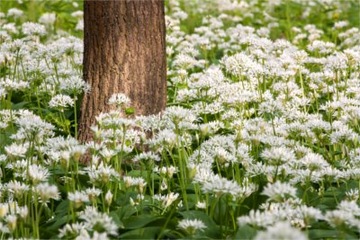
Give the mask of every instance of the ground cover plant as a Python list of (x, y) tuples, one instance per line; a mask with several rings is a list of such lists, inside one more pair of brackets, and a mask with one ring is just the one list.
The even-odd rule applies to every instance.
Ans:
[[(1, 239), (16, 238), (114, 239), (179, 239), (183, 238), (238, 239), (358, 239), (360, 230), (359, 190), (360, 186), (360, 22), (358, 1), (248, 0), (175, 0), (166, 2), (168, 73), (168, 107), (161, 116), (121, 117), (131, 105), (131, 100), (121, 93), (113, 95), (108, 101), (118, 109), (100, 114), (93, 129), (94, 140), (85, 144), (78, 143), (76, 132), (79, 101), (84, 93), (92, 90), (82, 79), (82, 3), (70, 1), (1, 1), (0, 10), (0, 233)], [(78, 160), (87, 151), (91, 152), (91, 164), (81, 165)]]

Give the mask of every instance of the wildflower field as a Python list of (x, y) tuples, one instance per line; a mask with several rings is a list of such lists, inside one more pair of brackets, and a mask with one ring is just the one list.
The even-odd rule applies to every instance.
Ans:
[[(131, 107), (131, 100), (119, 93), (109, 99), (109, 104), (116, 104), (117, 110), (100, 114), (93, 129), (94, 141), (82, 144), (77, 139), (78, 110), (82, 95), (92, 89), (82, 80), (83, 22), (82, 2), (67, 0), (38, 1), (0, 0), (0, 239), (16, 238), (57, 239), (263, 239), (360, 239), (360, 2), (355, 0), (170, 0), (165, 2), (167, 32), (168, 106), (162, 115), (122, 118), (120, 113)], [(91, 164), (85, 165), (78, 161), (87, 150), (91, 155)]]

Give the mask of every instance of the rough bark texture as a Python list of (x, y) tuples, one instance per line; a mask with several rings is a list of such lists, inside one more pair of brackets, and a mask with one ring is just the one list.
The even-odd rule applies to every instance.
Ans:
[(159, 113), (166, 107), (166, 60), (164, 4), (163, 0), (85, 0), (84, 5), (84, 80), (91, 85), (91, 92), (85, 95), (82, 103), (79, 127), (79, 140), (83, 142), (93, 139), (89, 127), (95, 123), (95, 117), (101, 112), (109, 111), (110, 107), (107, 103), (112, 94), (121, 92), (127, 94), (131, 99), (137, 115), (147, 115)]

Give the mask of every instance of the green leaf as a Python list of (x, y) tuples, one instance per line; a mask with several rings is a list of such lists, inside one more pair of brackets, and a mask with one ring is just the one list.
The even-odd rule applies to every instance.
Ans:
[(120, 235), (120, 239), (156, 239), (158, 234), (160, 234), (161, 230), (162, 227), (156, 226), (154, 227), (146, 227), (138, 229), (136, 229), (126, 232), (125, 233)]
[(57, 232), (57, 230), (66, 224), (71, 218), (71, 216), (67, 215), (60, 217), (56, 217), (53, 219), (54, 223), (50, 225), (50, 226), (46, 228), (47, 231), (52, 232)]
[(110, 218), (111, 217), (118, 227), (122, 229), (126, 227), (124, 225), (123, 223), (120, 219), (118, 214), (116, 213), (118, 212), (113, 212), (115, 211), (109, 213)]
[(135, 109), (133, 107), (129, 107), (125, 109), (126, 116), (127, 115), (131, 115), (135, 113)]
[(126, 229), (134, 229), (141, 228), (152, 222), (153, 222), (163, 218), (161, 217), (156, 217), (152, 215), (146, 214), (147, 215), (132, 216), (125, 220), (123, 220), (124, 224)]
[(68, 200), (63, 200), (57, 207), (55, 211), (55, 214), (58, 216), (63, 216), (67, 214), (68, 212), (69, 207), (70, 203), (70, 201)]
[(339, 231), (335, 230), (329, 230), (319, 229), (315, 229), (313, 230), (309, 230), (309, 238), (314, 239), (320, 239), (327, 238), (336, 239), (340, 237)]
[(236, 239), (253, 239), (257, 233), (257, 230), (254, 228), (246, 224), (246, 225), (241, 226), (236, 233), (235, 238)]

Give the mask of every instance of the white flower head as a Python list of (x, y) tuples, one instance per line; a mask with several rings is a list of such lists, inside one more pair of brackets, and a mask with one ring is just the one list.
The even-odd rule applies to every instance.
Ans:
[(45, 25), (53, 25), (55, 23), (56, 19), (56, 14), (54, 13), (44, 13), (39, 19), (39, 23), (41, 23)]
[(80, 191), (76, 191), (72, 193), (68, 193), (68, 199), (74, 204), (75, 208), (79, 208), (81, 206), (85, 203), (90, 201), (88, 194), (84, 192)]
[(62, 109), (68, 107), (70, 107), (74, 105), (74, 101), (70, 96), (61, 94), (58, 94), (51, 99), (49, 103), (49, 107), (53, 108), (57, 108)]
[(23, 11), (19, 9), (15, 8), (12, 8), (8, 10), (7, 15), (9, 17), (14, 17), (15, 19), (20, 17), (23, 16)]
[(126, 106), (128, 106), (131, 102), (130, 98), (125, 95), (126, 94), (120, 93), (116, 93), (111, 96), (108, 103), (111, 105), (115, 105), (119, 107)]
[(37, 23), (29, 22), (24, 22), (22, 26), (22, 31), (25, 35), (30, 36), (35, 35), (42, 36), (46, 34), (46, 31), (45, 26)]
[(117, 231), (118, 228), (116, 223), (115, 223), (111, 217), (104, 213), (98, 212), (94, 207), (86, 206), (85, 210), (79, 213), (79, 218), (85, 221), (86, 230), (93, 231), (100, 228), (101, 229), (109, 235), (115, 236), (118, 234)]
[(41, 183), (36, 186), (34, 190), (37, 193), (38, 199), (40, 202), (45, 203), (49, 201), (51, 199), (57, 200), (61, 197), (60, 196), (58, 189), (56, 185), (50, 185), (50, 184), (46, 182), (47, 183)]
[(39, 183), (40, 182), (46, 181), (48, 177), (50, 174), (47, 168), (44, 167), (36, 164), (33, 164), (29, 166), (28, 171), (28, 178), (35, 184)]
[(109, 189), (105, 196), (105, 200), (107, 204), (107, 205), (111, 205), (113, 199), (113, 195)]
[(296, 198), (296, 188), (291, 185), (292, 184), (287, 183), (283, 183), (278, 181), (272, 184), (269, 183), (264, 189), (262, 193), (264, 195), (268, 196), (270, 200), (272, 200), (278, 202), (284, 201), (289, 198)]
[(268, 227), (266, 230), (258, 233), (255, 238), (256, 240), (271, 239), (289, 239), (306, 240), (307, 238), (305, 234), (303, 233), (298, 229), (291, 226), (290, 223), (286, 222), (279, 222), (272, 226)]
[(179, 220), (178, 227), (184, 230), (190, 234), (191, 235), (192, 235), (198, 230), (203, 232), (206, 227), (206, 226), (201, 220), (195, 219), (184, 219), (180, 221)]

